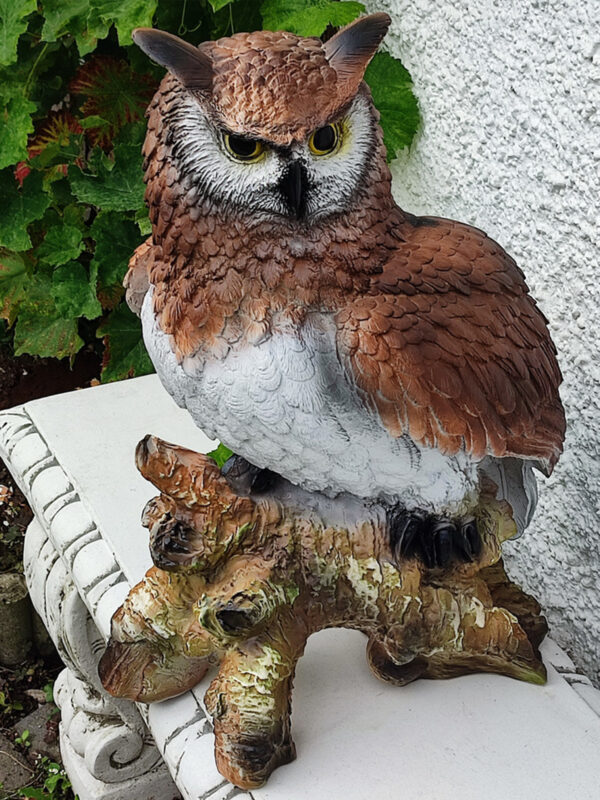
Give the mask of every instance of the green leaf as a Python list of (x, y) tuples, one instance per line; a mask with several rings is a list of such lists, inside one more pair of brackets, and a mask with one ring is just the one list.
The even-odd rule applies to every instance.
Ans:
[(120, 45), (126, 46), (131, 44), (131, 31), (137, 27), (151, 27), (157, 4), (157, 0), (67, 0), (43, 0), (43, 8), (45, 20), (42, 37), (45, 41), (54, 41), (66, 33), (75, 36), (81, 56), (93, 50), (98, 39), (106, 38), (111, 24), (116, 26)]
[(11, 64), (17, 60), (17, 45), (20, 35), (25, 32), (27, 25), (26, 17), (37, 9), (36, 0), (0, 0), (0, 64), (5, 65)]
[(81, 56), (85, 55), (94, 49), (98, 40), (106, 37), (109, 31), (110, 23), (102, 19), (94, 6), (94, 0), (43, 0), (44, 26), (42, 30), (42, 39), (47, 42), (53, 42), (67, 33), (74, 37)]
[(79, 204), (75, 203), (72, 203), (64, 206), (62, 217), (64, 224), (78, 229), (87, 235), (88, 230), (85, 219), (87, 209)]
[(36, 255), (43, 261), (48, 264), (55, 266), (61, 265), (71, 260), (76, 259), (84, 248), (81, 229), (67, 224), (53, 226), (49, 229), (43, 242), (37, 250)]
[(391, 161), (398, 151), (411, 144), (419, 125), (420, 118), (417, 100), (412, 90), (412, 80), (409, 73), (402, 64), (387, 52), (377, 53), (366, 70), (365, 79), (370, 86), (374, 102), (381, 115), (381, 124), (384, 134), (384, 141), (387, 151), (388, 161)]
[(261, 13), (265, 29), (272, 30), (285, 30), (303, 36), (320, 36), (329, 25), (336, 26), (344, 26), (356, 18), (366, 9), (361, 2), (337, 2), (333, 0), (265, 0), (261, 7)]
[(90, 10), (90, 0), (52, 0), (40, 0), (43, 7), (44, 25), (42, 31), (42, 40), (49, 42), (55, 41), (61, 36), (68, 33), (75, 37), (85, 29)]
[(77, 320), (63, 318), (56, 312), (52, 314), (42, 314), (36, 309), (20, 311), (15, 329), (14, 344), (16, 356), (26, 353), (42, 357), (52, 357), (61, 358), (75, 355), (84, 344), (77, 332)]
[(105, 119), (97, 115), (91, 115), (79, 120), (81, 127), (85, 130), (98, 127), (107, 127), (110, 123)]
[(149, 218), (148, 209), (144, 208), (137, 211), (135, 217), (135, 221), (139, 228), (140, 233), (145, 237), (148, 237), (152, 232), (152, 224)]
[(82, 316), (88, 319), (94, 319), (102, 315), (102, 308), (96, 296), (96, 270), (92, 269), (89, 277), (84, 266), (75, 260), (57, 267), (52, 276), (51, 294), (55, 302), (57, 311), (63, 316), (69, 318), (77, 318)]
[(105, 288), (116, 284), (121, 285), (130, 259), (135, 249), (143, 240), (136, 224), (119, 213), (115, 212), (103, 212), (95, 219), (90, 232), (96, 243), (93, 264), (97, 266), (100, 287)]
[(36, 109), (36, 105), (25, 98), (21, 93), (5, 101), (3, 108), (0, 104), (0, 124), (2, 128), (2, 135), (0, 139), (0, 169), (27, 158), (27, 146), (28, 136), (34, 131), (31, 115)]
[(207, 456), (213, 459), (216, 463), (220, 469), (224, 464), (233, 454), (233, 452), (220, 442), (216, 449), (208, 453), (207, 452)]
[(120, 304), (110, 315), (107, 320), (98, 330), (98, 335), (106, 337), (105, 341), (106, 347), (101, 378), (103, 382), (107, 382), (149, 373), (154, 371), (143, 342), (141, 324), (138, 318), (129, 310), (125, 304)]
[(44, 790), (33, 787), (27, 787), (19, 790), (19, 794), (22, 798), (26, 798), (29, 800), (48, 800), (47, 795)]
[(209, 0), (209, 1), (214, 13), (225, 7), (231, 4), (234, 0)]
[(108, 211), (116, 211), (137, 210), (143, 206), (145, 189), (142, 174), (142, 157), (139, 144), (122, 144), (116, 146), (114, 152), (115, 159), (111, 169), (100, 159), (88, 162), (94, 166), (96, 174), (85, 174), (78, 166), (72, 165), (69, 169), (69, 177), (73, 192), (81, 202), (92, 204)]
[(91, 0), (93, 6), (100, 19), (104, 22), (115, 24), (118, 34), (118, 39), (121, 46), (131, 45), (131, 32), (137, 27), (152, 27), (153, 18), (157, 5), (157, 0)]
[(81, 134), (69, 133), (67, 142), (66, 138), (59, 141), (50, 141), (44, 146), (39, 155), (30, 159), (30, 164), (32, 168), (39, 169), (45, 169), (52, 166), (70, 164), (74, 163), (82, 156), (83, 146), (83, 137)]
[(0, 316), (8, 321), (10, 326), (14, 323), (20, 305), (27, 295), (27, 287), (29, 276), (25, 262), (19, 254), (5, 251), (0, 253)]
[(19, 188), (11, 170), (6, 169), (0, 173), (0, 196), (3, 202), (3, 208), (0, 217), (0, 245), (14, 251), (22, 251), (31, 248), (31, 241), (27, 231), (27, 226), (32, 222), (41, 218), (50, 204), (50, 199), (43, 189), (42, 175), (37, 172), (33, 172), (25, 178), (22, 188)]

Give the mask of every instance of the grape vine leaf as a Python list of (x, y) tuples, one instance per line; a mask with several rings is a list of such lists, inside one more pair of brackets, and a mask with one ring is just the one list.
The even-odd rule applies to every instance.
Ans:
[(89, 160), (96, 174), (85, 173), (76, 165), (71, 166), (68, 173), (72, 190), (80, 201), (100, 207), (107, 211), (119, 211), (136, 210), (143, 206), (145, 189), (142, 176), (142, 156), (139, 144), (121, 143), (114, 148), (114, 163), (107, 164), (101, 156)]
[(26, 159), (28, 155), (27, 146), (28, 136), (34, 131), (31, 115), (36, 109), (36, 104), (25, 98), (21, 92), (11, 97), (5, 98), (0, 103), (0, 124), (2, 128), (2, 135), (0, 139), (0, 169)]
[(27, 16), (38, 9), (36, 0), (0, 0), (0, 64), (7, 65), (14, 63), (17, 58), (17, 45), (19, 37), (27, 29)]
[(91, 268), (89, 277), (84, 265), (76, 261), (71, 261), (55, 269), (52, 276), (51, 294), (55, 302), (57, 311), (62, 315), (68, 318), (84, 317), (88, 319), (94, 319), (102, 315), (102, 308), (97, 298), (95, 289), (97, 280), (96, 270)]
[(36, 255), (43, 261), (49, 265), (58, 266), (77, 258), (84, 248), (81, 229), (67, 224), (59, 224), (50, 227), (43, 242), (36, 251)]
[(27, 250), (31, 247), (31, 241), (27, 231), (27, 226), (32, 222), (41, 218), (50, 204), (50, 199), (43, 188), (43, 179), (41, 173), (33, 172), (24, 179), (22, 188), (19, 187), (11, 169), (5, 169), (0, 174), (0, 195), (3, 199), (3, 209), (0, 218), (0, 245), (17, 252)]
[(265, 30), (285, 30), (303, 36), (320, 36), (329, 25), (336, 26), (343, 26), (357, 18), (365, 9), (364, 5), (359, 2), (343, 0), (338, 1), (334, 0), (265, 0), (260, 8)]
[(20, 311), (15, 329), (14, 339), (15, 355), (19, 356), (25, 353), (42, 357), (51, 357), (62, 358), (68, 356), (74, 356), (84, 344), (83, 340), (79, 337), (77, 319), (65, 319), (56, 310), (44, 313), (37, 309), (26, 309)]
[(27, 287), (29, 276), (26, 264), (21, 255), (7, 251), (0, 251), (0, 317), (5, 319), (10, 326), (14, 323), (20, 305), (27, 295)]
[(143, 240), (138, 227), (133, 221), (116, 212), (102, 212), (93, 222), (90, 232), (96, 243), (93, 264), (97, 265), (99, 284), (104, 288), (117, 284), (121, 285), (130, 259), (135, 249)]
[(370, 87), (374, 102), (381, 115), (380, 121), (383, 131), (388, 160), (392, 160), (398, 151), (412, 143), (420, 122), (420, 117), (417, 99), (413, 93), (411, 76), (401, 62), (384, 51), (376, 54), (366, 70), (365, 79)]
[(97, 331), (98, 336), (104, 337), (105, 349), (101, 378), (103, 382), (108, 382), (153, 372), (153, 367), (144, 345), (140, 321), (123, 302), (115, 309)]

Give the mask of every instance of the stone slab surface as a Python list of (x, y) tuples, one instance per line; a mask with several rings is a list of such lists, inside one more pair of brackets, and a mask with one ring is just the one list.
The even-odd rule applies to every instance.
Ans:
[(418, 681), (400, 689), (383, 683), (371, 676), (365, 661), (366, 640), (357, 632), (337, 630), (318, 633), (309, 640), (306, 655), (300, 660), (295, 684), (292, 726), (298, 757), (295, 762), (274, 772), (265, 788), (253, 791), (254, 800), (307, 800), (326, 797), (347, 800), (501, 800), (597, 800), (600, 796), (600, 719), (550, 665), (548, 685), (541, 687), (494, 675), (474, 675), (443, 681)]
[[(600, 717), (594, 712), (595, 690), (577, 692), (575, 666), (551, 641), (545, 646), (546, 662), (551, 663), (548, 686), (539, 687), (492, 675), (477, 675), (440, 682), (421, 681), (401, 689), (378, 682), (366, 668), (364, 637), (352, 631), (323, 631), (310, 639), (305, 657), (300, 661), (294, 694), (293, 730), (299, 760), (275, 772), (266, 787), (247, 793), (234, 793), (214, 769), (212, 730), (201, 703), (208, 681), (178, 698), (148, 707), (145, 715), (158, 746), (185, 798), (196, 800), (236, 797), (258, 800), (384, 800), (404, 798), (430, 800), (530, 800), (599, 800), (600, 791)], [(11, 422), (12, 430), (33, 425), (51, 451), (51, 457), (31, 434), (13, 449), (12, 469), (25, 475), (22, 485), (30, 487), (37, 514), (52, 519), (51, 533), (100, 629), (106, 632), (109, 617), (122, 600), (128, 585), (140, 579), (150, 564), (146, 532), (139, 522), (142, 506), (156, 491), (138, 475), (132, 455), (137, 441), (148, 432), (205, 452), (213, 445), (172, 402), (153, 376), (27, 403), (25, 422)], [(103, 572), (110, 568), (97, 543), (105, 541), (126, 579), (94, 585), (92, 555), (97, 551)], [(79, 499), (55, 513), (52, 486), (64, 493), (63, 504), (76, 492)], [(76, 510), (76, 523), (65, 512), (72, 507)]]
[(117, 556), (119, 564), (129, 580), (136, 583), (152, 564), (147, 545), (148, 534), (139, 522), (145, 502), (157, 493), (156, 489), (141, 477), (134, 464), (134, 452), (137, 444), (148, 432), (201, 452), (209, 452), (215, 445), (191, 421), (187, 413), (176, 405), (162, 388), (155, 375), (124, 382), (108, 384), (27, 403), (26, 409), (59, 463), (70, 477), (92, 512), (94, 520)]
[(17, 749), (11, 741), (4, 736), (0, 734), (0, 797), (1, 797), (29, 784), (34, 776), (34, 770), (27, 763), (24, 757)]
[(39, 754), (50, 758), (54, 761), (60, 760), (60, 749), (57, 736), (54, 740), (46, 741), (48, 737), (48, 732), (47, 723), (51, 719), (59, 712), (54, 703), (41, 704), (40, 706), (14, 725), (14, 730), (21, 736), (25, 730), (29, 730), (30, 752)]

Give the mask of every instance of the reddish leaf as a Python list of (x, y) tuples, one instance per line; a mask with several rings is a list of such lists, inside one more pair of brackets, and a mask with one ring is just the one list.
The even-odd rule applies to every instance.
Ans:
[(30, 160), (41, 154), (47, 146), (54, 143), (63, 146), (68, 145), (72, 134), (82, 134), (82, 128), (77, 119), (67, 111), (62, 110), (51, 112), (39, 126), (29, 142), (28, 147), (28, 153)]
[(114, 137), (123, 125), (142, 119), (147, 106), (156, 88), (156, 83), (150, 75), (135, 72), (125, 61), (106, 56), (95, 56), (80, 67), (69, 88), (74, 94), (87, 96), (81, 110), (82, 117), (97, 117), (103, 120), (101, 124), (87, 128), (86, 134), (90, 142), (105, 147), (109, 147)]

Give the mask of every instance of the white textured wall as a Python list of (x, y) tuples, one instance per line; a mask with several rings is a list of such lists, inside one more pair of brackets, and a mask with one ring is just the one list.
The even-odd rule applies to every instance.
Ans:
[(600, 311), (600, 0), (378, 0), (368, 3), (369, 10), (388, 10), (394, 21), (386, 42), (393, 54), (399, 56), (412, 74), (423, 118), (423, 127), (410, 153), (394, 162), (394, 192), (400, 205), (410, 211), (451, 217), (476, 225), (498, 240), (515, 258), (525, 273), (531, 290), (549, 319), (564, 376), (562, 395), (569, 423), (565, 453), (549, 482), (540, 477), (540, 501), (534, 523), (522, 538), (506, 550), (511, 574), (540, 599), (550, 620), (552, 634), (574, 657), (591, 678), (600, 682)]

